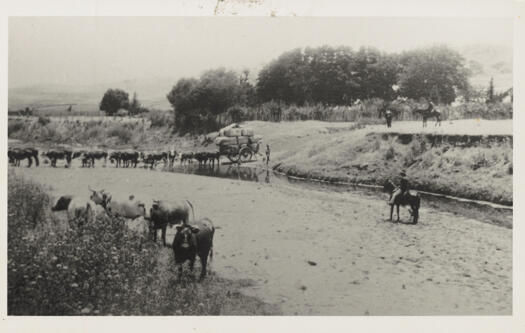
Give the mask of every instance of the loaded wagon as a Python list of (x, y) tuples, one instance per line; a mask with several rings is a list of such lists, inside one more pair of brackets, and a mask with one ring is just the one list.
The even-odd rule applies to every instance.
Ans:
[(233, 125), (220, 131), (218, 136), (215, 140), (216, 145), (218, 146), (220, 155), (225, 156), (233, 163), (243, 163), (250, 162), (254, 156), (259, 153), (259, 148), (261, 143), (262, 137), (254, 135), (253, 129), (247, 128), (242, 128), (237, 125)]

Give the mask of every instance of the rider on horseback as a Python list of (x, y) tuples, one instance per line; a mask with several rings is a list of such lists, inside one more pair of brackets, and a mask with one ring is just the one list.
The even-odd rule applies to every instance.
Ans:
[(395, 190), (389, 202), (390, 206), (394, 204), (395, 200), (398, 196), (407, 194), (408, 192), (408, 185), (409, 187), (408, 180), (406, 174), (406, 173), (403, 169), (400, 173), (399, 183), (399, 187)]

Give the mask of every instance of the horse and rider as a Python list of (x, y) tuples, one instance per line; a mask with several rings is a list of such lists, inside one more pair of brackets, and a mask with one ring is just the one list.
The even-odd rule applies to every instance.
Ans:
[(430, 101), (427, 108), (425, 109), (416, 109), (412, 112), (420, 114), (422, 117), (423, 123), (423, 127), (427, 127), (427, 119), (434, 117), (436, 121), (435, 126), (441, 126), (441, 112), (438, 111), (435, 107), (432, 101)]
[(420, 201), (420, 197), (418, 193), (412, 194), (409, 190), (409, 183), (405, 169), (399, 173), (398, 186), (395, 185), (389, 180), (386, 181), (383, 188), (385, 192), (389, 192), (390, 196), (388, 203), (390, 206), (390, 220), (392, 220), (394, 208), (395, 205), (397, 209), (397, 218), (396, 222), (399, 222), (399, 206), (408, 206), (411, 208), (409, 210), (413, 218), (412, 223), (415, 224), (418, 222), (419, 215)]

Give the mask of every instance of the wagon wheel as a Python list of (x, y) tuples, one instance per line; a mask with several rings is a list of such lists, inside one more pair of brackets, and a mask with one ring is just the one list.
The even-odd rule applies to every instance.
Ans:
[(239, 153), (240, 160), (242, 163), (250, 161), (252, 158), (253, 153), (250, 147), (245, 147), (241, 149)]
[(229, 153), (227, 156), (229, 160), (233, 163), (238, 163), (240, 159), (240, 155), (232, 153)]

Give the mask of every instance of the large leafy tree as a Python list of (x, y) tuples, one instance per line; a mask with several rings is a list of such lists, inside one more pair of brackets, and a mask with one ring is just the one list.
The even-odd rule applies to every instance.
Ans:
[(240, 77), (233, 71), (229, 71), (222, 68), (214, 70), (210, 70), (203, 73), (199, 79), (191, 78), (186, 78), (180, 79), (166, 97), (173, 107), (175, 114), (175, 122), (178, 129), (182, 131), (199, 132), (203, 132), (216, 129), (217, 126), (216, 119), (218, 115), (226, 112), (228, 108), (236, 104), (242, 104), (249, 98), (250, 90), (253, 90), (246, 78), (246, 74)]
[(392, 87), (396, 82), (400, 67), (395, 57), (383, 54), (373, 48), (363, 48), (356, 53), (349, 47), (337, 47), (324, 46), (316, 48), (296, 49), (285, 53), (262, 69), (258, 76), (257, 89), (258, 98), (262, 101), (278, 100), (289, 104), (320, 103), (330, 105), (337, 105), (350, 104), (357, 99), (362, 99), (375, 97), (386, 98), (392, 98), (394, 93)]
[(129, 97), (128, 93), (122, 90), (118, 89), (108, 89), (105, 93), (99, 105), (99, 110), (106, 112), (107, 115), (115, 115), (119, 109), (123, 108), (124, 109), (129, 109)]
[(445, 46), (438, 46), (406, 52), (401, 56), (401, 64), (403, 68), (399, 78), (400, 91), (402, 95), (410, 98), (417, 99), (424, 98), (439, 103), (444, 103), (449, 104), (455, 100), (457, 91), (467, 89), (468, 83), (468, 71), (465, 65), (465, 61), (459, 53)]

